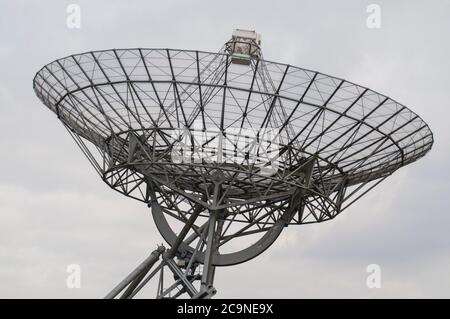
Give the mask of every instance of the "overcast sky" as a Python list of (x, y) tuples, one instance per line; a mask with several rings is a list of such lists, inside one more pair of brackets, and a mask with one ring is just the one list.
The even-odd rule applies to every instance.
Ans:
[[(235, 28), (253, 29), (262, 34), (262, 46), (265, 58), (331, 74), (371, 88), (408, 106), (430, 124), (436, 143), (430, 153), (419, 161), (401, 169), (353, 206), (330, 222), (314, 225), (288, 227), (266, 253), (247, 263), (217, 270), (215, 285), (218, 290), (217, 297), (229, 298), (394, 297), (450, 297), (450, 169), (450, 126), (448, 122), (450, 114), (450, 1), (283, 1), (214, 1), (110, 1), (0, 1), (0, 168), (0, 297), (81, 298), (101, 298), (162, 241), (146, 206), (113, 191), (101, 181), (55, 116), (35, 96), (32, 87), (33, 76), (42, 66), (55, 59), (74, 53), (100, 49), (137, 47), (178, 48), (218, 51)], [(79, 290), (66, 287), (67, 264), (80, 264), (82, 271), (82, 285)], [(367, 6), (373, 2), (381, 7), (381, 29), (371, 29), (366, 26)], [(68, 29), (66, 7), (72, 3), (79, 4), (81, 9), (81, 29)], [(368, 264), (378, 264), (381, 268), (381, 289), (369, 289), (366, 285)]]

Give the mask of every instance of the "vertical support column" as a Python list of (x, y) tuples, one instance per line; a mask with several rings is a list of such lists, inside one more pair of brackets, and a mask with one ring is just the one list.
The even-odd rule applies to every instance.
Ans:
[[(202, 277), (201, 282), (201, 286), (200, 291), (205, 292), (211, 289), (213, 283), (215, 270), (215, 266), (212, 265), (212, 261), (213, 257), (218, 251), (218, 246), (220, 237), (221, 229), (222, 222), (220, 220), (221, 210), (210, 210), (210, 213), (208, 229), (206, 246)], [(213, 206), (218, 206), (222, 192), (221, 185), (222, 176), (218, 175), (214, 187), (213, 202)]]
[(216, 233), (216, 227), (218, 215), (218, 211), (211, 211), (210, 215), (207, 239), (207, 244), (205, 254), (201, 284), (201, 291), (205, 291), (212, 285), (214, 274), (215, 267), (212, 264), (212, 256), (217, 250), (216, 239), (215, 241)]

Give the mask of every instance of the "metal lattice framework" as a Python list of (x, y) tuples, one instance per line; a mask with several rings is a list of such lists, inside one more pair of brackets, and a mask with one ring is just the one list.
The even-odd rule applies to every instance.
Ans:
[[(270, 246), (285, 225), (321, 222), (333, 218), (396, 170), (424, 156), (433, 145), (433, 136), (427, 124), (417, 115), (406, 107), (387, 97), (369, 89), (335, 77), (289, 65), (265, 61), (260, 54), (251, 57), (248, 64), (233, 63), (230, 40), (219, 53), (165, 49), (134, 49), (97, 51), (72, 55), (55, 61), (42, 68), (34, 78), (34, 90), (41, 101), (57, 115), (105, 182), (117, 191), (150, 205), (158, 229), (171, 247), (168, 253), (162, 247), (152, 255), (150, 265), (154, 264), (159, 255), (164, 256), (160, 269), (168, 266), (178, 279), (167, 292), (160, 284), (158, 297), (164, 297), (177, 287), (179, 295), (186, 292), (192, 297), (211, 293), (214, 267), (236, 264), (253, 258)], [(264, 167), (256, 164), (242, 146), (264, 152), (270, 143), (278, 145), (278, 152), (269, 159), (278, 163), (271, 175), (264, 173)], [(172, 157), (175, 147), (182, 142), (192, 153), (209, 148), (220, 152), (212, 153), (214, 160), (175, 162)], [(122, 284), (122, 289), (131, 284), (123, 297), (132, 297), (151, 267), (147, 265)], [(267, 130), (275, 133), (267, 143), (257, 144), (261, 137), (242, 139), (245, 130), (256, 132)], [(205, 138), (201, 144), (193, 137), (197, 130)], [(183, 267), (174, 264), (173, 257), (186, 261)], [(203, 264), (203, 273), (197, 276), (192, 274)], [(189, 287), (198, 278), (202, 288)], [(232, 164), (223, 159), (231, 156), (235, 159)], [(207, 135), (213, 129), (215, 134)]]

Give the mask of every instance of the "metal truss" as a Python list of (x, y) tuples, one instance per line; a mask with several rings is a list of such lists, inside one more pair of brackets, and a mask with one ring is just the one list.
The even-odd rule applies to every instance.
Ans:
[(158, 277), (156, 292), (156, 299), (160, 299), (177, 298), (185, 294), (193, 299), (206, 299), (211, 297), (217, 292), (212, 284), (212, 274), (214, 270), (211, 266), (206, 270), (201, 273), (196, 269), (202, 267), (191, 258), (187, 257), (176, 259), (172, 256), (173, 246), (169, 251), (162, 245), (161, 245), (109, 293), (104, 299), (112, 299), (116, 298), (123, 299), (130, 299), (136, 296), (154, 277)]
[[(168, 250), (159, 248), (107, 297), (116, 297), (121, 291), (124, 298), (132, 297), (154, 276), (167, 268), (174, 274), (175, 282), (167, 287), (161, 278), (157, 296), (162, 298), (185, 293), (191, 297), (210, 297), (213, 293), (213, 274), (216, 266), (226, 266), (244, 262), (260, 254), (272, 244), (286, 225), (315, 223), (332, 219), (399, 168), (413, 162), (427, 153), (433, 144), (433, 136), (427, 124), (411, 110), (391, 99), (372, 90), (332, 76), (288, 65), (264, 60), (260, 51), (245, 65), (232, 63), (230, 53), (233, 43), (229, 41), (219, 53), (164, 49), (136, 49), (93, 51), (59, 59), (43, 67), (34, 78), (34, 89), (40, 100), (56, 114), (104, 181), (115, 190), (148, 204), (159, 231), (170, 246)], [(277, 152), (269, 159), (278, 163), (272, 174), (264, 174), (266, 167), (256, 164), (242, 147), (239, 135), (226, 133), (232, 128), (240, 132), (269, 130), (276, 133), (274, 137), (259, 144), (245, 140), (245, 147), (255, 147), (257, 154), (264, 153), (271, 144), (277, 144)], [(235, 162), (193, 160), (196, 151), (214, 148), (217, 143), (223, 143), (220, 157), (234, 156)], [(189, 161), (175, 162), (172, 157), (175, 147), (181, 142), (188, 151)], [(212, 129), (218, 132), (199, 143), (194, 137), (197, 132), (205, 134)], [(201, 283), (199, 288), (193, 287), (195, 281)], [(265, 140), (257, 134), (257, 141)], [(175, 134), (181, 128), (183, 134)]]

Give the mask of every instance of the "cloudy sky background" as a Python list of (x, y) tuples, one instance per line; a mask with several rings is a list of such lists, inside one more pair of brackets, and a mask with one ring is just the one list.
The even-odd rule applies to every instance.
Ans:
[[(387, 297), (450, 297), (450, 184), (449, 179), (450, 142), (450, 80), (450, 1), (244, 1), (70, 1), (0, 1), (0, 169), (0, 297), (7, 298), (93, 298), (102, 297), (162, 241), (146, 206), (113, 191), (101, 181), (55, 116), (38, 101), (32, 89), (33, 75), (46, 63), (69, 54), (99, 49), (137, 47), (181, 48), (217, 51), (230, 36), (234, 28), (256, 29), (262, 36), (262, 46), (265, 58), (331, 74), (374, 89), (410, 107), (430, 125), (435, 137), (434, 147), (426, 157), (398, 171), (365, 197), (331, 222), (288, 228), (265, 254), (247, 263), (233, 267), (218, 269), (216, 277), (217, 297), (236, 298)], [(82, 267), (82, 288), (69, 290), (66, 285), (66, 266), (75, 263)], [(68, 29), (66, 25), (66, 8), (71, 2), (81, 5), (81, 29)], [(367, 289), (367, 264), (380, 264), (383, 284), (380, 289)], [(371, 2), (381, 5), (381, 29), (368, 29), (366, 8)]]

